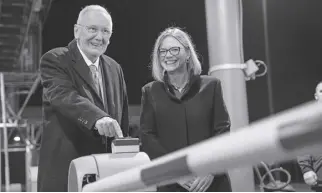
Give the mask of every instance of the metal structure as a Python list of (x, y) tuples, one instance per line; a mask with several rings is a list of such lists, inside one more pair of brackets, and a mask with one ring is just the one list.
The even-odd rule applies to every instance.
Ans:
[[(224, 98), (231, 120), (231, 130), (235, 131), (249, 124), (248, 116), (247, 97), (245, 78), (243, 70), (240, 66), (245, 64), (244, 63), (242, 28), (242, 4), (241, 0), (205, 0), (207, 26), (208, 44), (210, 69), (209, 70), (209, 75), (216, 77), (221, 80), (222, 84)], [(244, 167), (242, 168), (234, 168), (229, 171), (230, 178), (233, 191), (255, 191), (253, 171), (251, 167)]]
[[(52, 0), (0, 0), (0, 80), (1, 112), (2, 120), (0, 124), (0, 147), (1, 151), (0, 158), (0, 167), (1, 165), (1, 156), (4, 156), (5, 167), (4, 171), (0, 171), (5, 173), (5, 187), (2, 188), (2, 180), (0, 175), (0, 191), (10, 191), (9, 152), (21, 151), (26, 153), (26, 167), (31, 164), (30, 157), (31, 148), (37, 147), (41, 131), (40, 123), (35, 122), (31, 123), (24, 119), (22, 115), (32, 95), (35, 91), (39, 84), (40, 80), (38, 72), (39, 59), (42, 53), (42, 26), (49, 11)], [(20, 143), (15, 143), (11, 139), (14, 134), (18, 134), (21, 138)], [(26, 178), (28, 181), (28, 172), (26, 172)], [(21, 99), (23, 99), (23, 103), (19, 104)]]
[[(278, 161), (286, 161), (291, 160), (300, 155), (321, 153), (322, 144), (320, 138), (322, 131), (322, 103), (314, 101), (287, 110), (280, 113), (255, 122), (234, 132), (224, 134), (217, 137), (213, 137), (185, 148), (170, 153), (153, 160), (151, 162), (131, 168), (85, 185), (82, 189), (83, 192), (120, 192), (135, 191), (154, 186), (167, 185), (182, 181), (186, 181), (190, 178), (196, 176), (204, 176), (210, 174), (221, 174), (233, 168), (240, 168), (254, 166), (263, 161), (267, 162)], [(282, 190), (283, 186), (266, 188), (268, 190)], [(111, 164), (106, 164), (106, 161), (97, 167), (111, 167)], [(293, 188), (289, 188), (284, 191), (291, 191)], [(240, 189), (235, 191), (242, 192)], [(83, 166), (87, 169), (87, 165)]]

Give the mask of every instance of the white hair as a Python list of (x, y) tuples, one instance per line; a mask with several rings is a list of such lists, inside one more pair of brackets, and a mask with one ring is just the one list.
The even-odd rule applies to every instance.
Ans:
[(202, 70), (201, 68), (201, 64), (198, 58), (196, 51), (192, 42), (192, 38), (185, 32), (179, 28), (177, 27), (172, 27), (165, 29), (159, 36), (156, 41), (154, 47), (152, 54), (152, 75), (155, 80), (159, 81), (164, 82), (164, 70), (160, 63), (159, 59), (159, 55), (158, 53), (160, 45), (166, 36), (171, 36), (178, 40), (185, 48), (185, 49), (190, 51), (191, 57), (189, 58), (188, 65), (189, 70), (192, 70), (193, 75), (200, 75)]
[(110, 14), (107, 10), (107, 9), (99, 5), (89, 5), (85, 7), (80, 11), (77, 21), (77, 24), (79, 24), (82, 19), (87, 12), (90, 11), (100, 11), (106, 14), (110, 17), (112, 23), (112, 19)]
[(315, 88), (315, 93), (317, 93), (317, 90), (320, 84), (321, 86), (322, 82), (321, 80), (320, 83), (319, 81)]

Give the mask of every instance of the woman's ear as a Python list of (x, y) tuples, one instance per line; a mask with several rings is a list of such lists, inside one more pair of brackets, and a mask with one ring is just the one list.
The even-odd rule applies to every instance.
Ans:
[(187, 53), (188, 57), (189, 61), (191, 57), (191, 52), (189, 48)]

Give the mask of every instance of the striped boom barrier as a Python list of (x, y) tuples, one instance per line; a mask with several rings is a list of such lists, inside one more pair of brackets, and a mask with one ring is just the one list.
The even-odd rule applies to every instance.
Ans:
[(156, 185), (164, 185), (174, 183), (187, 177), (198, 175), (205, 175), (211, 173), (215, 174), (224, 172), (235, 167), (251, 166), (256, 165), (261, 161), (269, 162), (276, 161), (282, 161), (294, 159), (297, 155), (321, 152), (322, 140), (321, 141), (322, 129), (322, 103), (314, 102), (310, 102), (256, 122), (246, 127), (233, 132), (209, 139), (189, 147), (179, 150), (156, 159), (151, 162), (116, 174), (102, 179), (96, 182), (84, 186), (83, 191), (134, 191)]

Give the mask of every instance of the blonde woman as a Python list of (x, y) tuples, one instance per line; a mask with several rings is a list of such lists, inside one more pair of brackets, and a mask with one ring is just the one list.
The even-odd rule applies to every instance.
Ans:
[[(153, 159), (174, 151), (202, 141), (211, 137), (219, 135), (230, 130), (230, 124), (229, 117), (224, 103), (220, 81), (213, 77), (200, 75), (202, 70), (194, 47), (191, 39), (187, 33), (178, 28), (169, 28), (164, 30), (156, 40), (152, 55), (152, 74), (155, 80), (145, 85), (142, 89), (141, 114), (140, 125), (142, 141), (142, 149)], [(158, 191), (231, 191), (230, 183), (227, 174), (217, 175), (210, 174), (205, 176), (197, 176), (186, 182), (159, 187)]]

